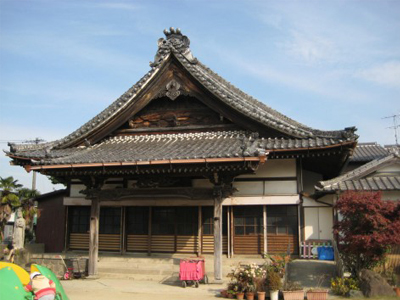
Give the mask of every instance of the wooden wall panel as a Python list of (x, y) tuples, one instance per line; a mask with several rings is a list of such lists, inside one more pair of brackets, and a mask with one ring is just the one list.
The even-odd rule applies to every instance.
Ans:
[(140, 252), (147, 252), (148, 248), (148, 235), (127, 235), (127, 251)]
[(264, 245), (263, 244), (263, 235), (245, 235), (243, 236), (234, 236), (234, 241), (233, 245), (235, 254), (262, 254), (264, 250), (263, 249)]
[(121, 239), (121, 235), (119, 234), (99, 234), (99, 250), (102, 251), (120, 251)]
[[(214, 253), (214, 236), (212, 235), (203, 235), (202, 238), (202, 253), (208, 254), (213, 253)], [(223, 249), (223, 253), (228, 253), (228, 240), (227, 236), (223, 236), (223, 243), (222, 245)]]
[(88, 250), (89, 248), (89, 233), (71, 233), (70, 236), (69, 248), (72, 250)]
[(196, 253), (198, 248), (198, 240), (197, 236), (177, 236), (177, 240), (176, 251), (178, 253)]
[(155, 235), (151, 236), (151, 252), (171, 252), (171, 253), (175, 252), (175, 236), (173, 235)]
[(291, 254), (298, 254), (298, 236), (296, 235), (276, 235), (268, 234), (267, 237), (268, 250), (268, 254), (269, 254), (287, 253), (289, 242), (290, 244), (290, 250)]
[[(117, 234), (99, 234), (99, 251), (120, 251), (121, 235)], [(89, 250), (89, 233), (70, 233), (70, 250)]]

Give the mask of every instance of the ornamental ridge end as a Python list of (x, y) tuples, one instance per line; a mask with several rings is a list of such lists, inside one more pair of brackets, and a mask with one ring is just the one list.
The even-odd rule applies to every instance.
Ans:
[(153, 62), (149, 62), (151, 67), (157, 67), (162, 61), (166, 56), (172, 52), (181, 54), (186, 60), (193, 64), (197, 64), (197, 60), (192, 54), (190, 48), (190, 41), (188, 37), (182, 34), (181, 30), (178, 28), (175, 29), (171, 26), (170, 29), (164, 29), (164, 33), (167, 39), (161, 38), (158, 41), (158, 49)]

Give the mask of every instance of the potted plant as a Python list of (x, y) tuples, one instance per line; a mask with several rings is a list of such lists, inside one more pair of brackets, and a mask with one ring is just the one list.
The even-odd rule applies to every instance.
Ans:
[(254, 296), (256, 291), (256, 287), (253, 285), (249, 285), (246, 290), (246, 299), (249, 300), (254, 300)]
[(266, 280), (266, 285), (270, 293), (270, 299), (273, 300), (278, 300), (279, 295), (279, 291), (282, 286), (282, 283), (280, 275), (276, 272), (271, 270), (267, 273)]
[(304, 300), (304, 291), (302, 287), (299, 283), (300, 282), (294, 282), (286, 281), (283, 287), (283, 294), (284, 300)]
[(325, 275), (321, 275), (318, 280), (317, 286), (316, 288), (312, 288), (306, 291), (307, 300), (326, 300), (328, 296), (328, 289), (321, 288), (322, 283), (325, 277)]
[(263, 277), (258, 277), (254, 279), (255, 286), (256, 288), (257, 296), (258, 300), (265, 300), (265, 278)]
[(235, 297), (235, 293), (236, 295), (235, 291), (231, 290), (228, 290), (227, 293), (227, 297), (230, 299), (234, 299)]

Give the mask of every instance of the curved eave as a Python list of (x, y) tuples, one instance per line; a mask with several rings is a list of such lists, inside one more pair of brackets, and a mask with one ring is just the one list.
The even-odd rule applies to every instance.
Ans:
[(333, 131), (323, 131), (310, 128), (287, 117), (274, 110), (257, 100), (249, 96), (231, 84), (202, 64), (198, 61), (194, 62), (189, 61), (186, 56), (171, 46), (170, 52), (162, 57), (139, 81), (104, 110), (82, 126), (64, 138), (49, 143), (28, 145), (11, 145), (11, 152), (18, 152), (31, 150), (50, 149), (65, 149), (71, 147), (75, 147), (84, 144), (87, 139), (92, 145), (122, 124), (117, 119), (127, 111), (137, 112), (143, 107), (137, 107), (133, 108), (137, 103), (139, 99), (143, 97), (157, 76), (162, 75), (164, 68), (168, 67), (168, 62), (174, 57), (193, 78), (202, 86), (223, 103), (239, 113), (267, 128), (271, 128), (285, 136), (295, 138), (315, 138), (317, 137), (342, 139), (348, 141), (355, 141), (359, 137), (354, 133), (354, 129)]
[(245, 93), (231, 84), (200, 62), (194, 64), (186, 60), (184, 55), (178, 54), (175, 56), (190, 74), (203, 86), (211, 93), (221, 101), (235, 110), (264, 126), (271, 128), (287, 136), (295, 138), (323, 137), (330, 138), (344, 138), (350, 140), (355, 140), (358, 136), (354, 134), (354, 128), (349, 128), (348, 130), (324, 131), (311, 128), (299, 123), (276, 111)]
[(157, 160), (142, 161), (122, 162), (95, 163), (77, 164), (50, 165), (28, 165), (24, 168), (29, 172), (32, 170), (37, 171), (48, 169), (61, 169), (84, 168), (96, 168), (113, 167), (136, 166), (162, 165), (183, 164), (197, 164), (220, 163), (243, 162), (255, 162), (264, 163), (266, 159), (267, 154), (262, 156), (256, 157), (250, 157), (228, 158), (216, 158), (194, 159), (179, 159)]

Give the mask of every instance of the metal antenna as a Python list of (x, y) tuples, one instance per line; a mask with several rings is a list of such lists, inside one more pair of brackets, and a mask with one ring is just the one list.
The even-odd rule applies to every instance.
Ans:
[(397, 120), (400, 116), (400, 114), (396, 114), (398, 115), (394, 115), (381, 118), (383, 119), (387, 119), (391, 118), (393, 121), (393, 126), (387, 127), (387, 129), (392, 129), (394, 130), (395, 138), (395, 143), (398, 147), (398, 139), (397, 130), (400, 126), (400, 124), (397, 123)]
[(46, 141), (40, 138), (37, 137), (33, 140), (25, 140), (21, 143), (33, 143), (38, 144)]

